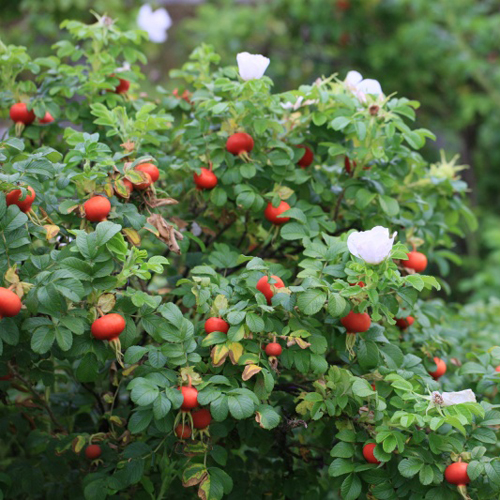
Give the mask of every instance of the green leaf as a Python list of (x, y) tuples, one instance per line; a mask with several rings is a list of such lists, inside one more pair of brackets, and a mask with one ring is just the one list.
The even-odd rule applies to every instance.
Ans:
[(31, 347), (33, 351), (39, 354), (44, 354), (49, 351), (52, 346), (55, 339), (55, 333), (54, 328), (44, 326), (37, 329), (34, 333), (31, 338)]
[(252, 400), (247, 396), (242, 394), (236, 395), (230, 395), (227, 400), (229, 412), (230, 412), (233, 418), (239, 420), (250, 417), (254, 412), (254, 404)]
[(326, 293), (319, 289), (314, 289), (301, 293), (298, 296), (297, 305), (302, 312), (307, 315), (311, 315), (315, 314), (320, 311), (326, 301), (327, 297)]
[(122, 227), (121, 225), (113, 223), (109, 221), (105, 221), (99, 223), (96, 228), (96, 245), (100, 247), (105, 244), (114, 237), (114, 235), (121, 231)]
[(260, 426), (264, 429), (272, 429), (278, 426), (280, 420), (280, 416), (276, 410), (272, 406), (264, 404), (262, 404), (257, 407), (256, 412), (256, 419)]
[(354, 500), (358, 499), (361, 493), (361, 481), (358, 476), (354, 474), (351, 474), (346, 477), (341, 486), (341, 492), (343, 500)]
[(260, 317), (254, 313), (250, 312), (246, 314), (246, 323), (248, 327), (251, 331), (256, 333), (263, 332), (263, 331), (265, 327), (264, 320)]
[(379, 202), (382, 209), (385, 213), (391, 217), (396, 216), (399, 212), (399, 205), (397, 200), (388, 196), (384, 195), (379, 195)]
[(330, 293), (328, 301), (328, 311), (330, 315), (334, 318), (341, 317), (345, 316), (347, 314), (346, 309), (348, 309), (349, 305), (346, 299), (345, 299), (337, 293)]
[(64, 327), (56, 326), (55, 329), (55, 337), (58, 344), (62, 351), (67, 351), (71, 348), (73, 341), (73, 336), (70, 330)]
[(405, 458), (399, 462), (398, 467), (399, 472), (406, 478), (410, 478), (416, 475), (421, 469), (424, 464), (420, 459), (411, 457), (412, 458)]

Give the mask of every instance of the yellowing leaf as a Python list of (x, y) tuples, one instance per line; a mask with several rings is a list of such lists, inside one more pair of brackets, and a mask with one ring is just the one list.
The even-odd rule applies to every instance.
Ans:
[(114, 295), (115, 294), (104, 294), (99, 297), (97, 305), (101, 310), (102, 312), (107, 313), (113, 310), (114, 307), (116, 303), (116, 299)]
[(124, 234), (126, 238), (131, 244), (135, 246), (139, 246), (141, 242), (141, 238), (139, 234), (135, 229), (131, 228), (123, 228), (122, 231)]
[(13, 266), (8, 269), (4, 276), (5, 281), (9, 284), (12, 284), (17, 283), (20, 281), (18, 276), (16, 272), (16, 266)]
[(219, 344), (214, 347), (211, 352), (211, 356), (213, 365), (217, 367), (217, 366), (221, 366), (225, 361), (229, 353), (229, 351), (228, 347), (224, 344)]
[(215, 297), (212, 307), (211, 311), (214, 316), (220, 316), (220, 311), (222, 310), (226, 310), (229, 306), (227, 298), (224, 295), (220, 294)]
[(238, 342), (227, 342), (226, 344), (229, 350), (229, 356), (233, 365), (238, 363), (238, 362), (240, 358), (243, 353), (243, 345)]
[(296, 344), (302, 349), (306, 349), (306, 348), (310, 347), (311, 344), (298, 337), (294, 339)]
[(59, 226), (58, 226), (54, 224), (47, 224), (43, 226), (46, 231), (46, 239), (49, 240), (53, 238), (58, 234), (60, 230)]
[(246, 366), (243, 372), (242, 376), (242, 380), (245, 381), (249, 380), (252, 377), (258, 373), (262, 370), (262, 367), (260, 367), (254, 364), (251, 364)]
[(199, 484), (207, 475), (207, 471), (206, 467), (202, 464), (191, 464), (184, 469), (182, 477), (182, 483), (184, 487), (190, 487)]

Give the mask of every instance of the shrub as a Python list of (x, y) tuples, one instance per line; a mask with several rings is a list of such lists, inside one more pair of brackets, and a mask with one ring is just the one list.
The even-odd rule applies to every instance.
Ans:
[[(466, 461), (471, 496), (488, 499), (500, 492), (495, 431), (500, 415), (494, 408), (499, 349), (475, 342), (474, 325), (461, 322), (460, 308), (435, 297), (431, 289), (441, 289), (437, 264), (453, 258), (454, 238), (476, 222), (463, 200), (466, 186), (446, 160), (430, 166), (417, 151), (433, 133), (409, 127), (419, 103), (403, 98), (366, 95), (332, 76), (283, 94), (271, 94), (272, 81), (266, 77), (242, 82), (235, 67), (218, 68), (218, 57), (209, 46), (201, 46), (174, 76), (184, 82), (174, 95), (159, 88), (159, 98), (141, 93), (141, 32), (123, 32), (106, 16), (92, 26), (73, 21), (64, 23), (74, 40), (57, 42), (54, 55), (32, 61), (23, 47), (1, 47), (2, 109), (6, 117), (12, 104), (24, 101), (37, 117), (31, 125), (15, 124), (0, 145), (0, 249), (3, 286), (21, 298), (24, 307), (15, 316), (0, 293), (1, 382), (3, 409), (1, 428), (6, 475), (0, 476), (6, 498), (107, 498), (194, 498), (237, 498), (450, 498), (465, 488), (444, 481), (444, 470), (453, 462)], [(235, 155), (226, 149), (227, 138), (238, 131), (251, 135), (254, 147)], [(404, 266), (408, 252), (417, 249), (428, 257), (427, 275)], [(5, 194), (19, 188), (21, 204), (30, 186), (36, 194), (30, 210), (21, 211), (15, 203), (8, 204)], [(472, 387), (482, 402), (461, 402), (448, 392)], [(217, 185), (194, 183), (204, 168), (217, 177)], [(266, 219), (265, 208), (285, 201), (290, 209)], [(91, 218), (83, 205), (97, 195), (111, 203), (93, 205)], [(400, 329), (395, 321), (412, 315), (414, 324)], [(435, 358), (445, 361), (446, 373), (439, 378)], [(307, 147), (313, 154), (312, 163), (302, 161)], [(38, 124), (48, 111), (55, 121)]]

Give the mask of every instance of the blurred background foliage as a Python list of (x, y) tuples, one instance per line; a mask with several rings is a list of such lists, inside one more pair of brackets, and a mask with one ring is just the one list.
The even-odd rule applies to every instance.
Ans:
[[(166, 7), (173, 22), (166, 42), (161, 44), (150, 43), (145, 49), (149, 59), (145, 91), (153, 92), (158, 84), (172, 91), (176, 84), (168, 77), (170, 69), (180, 66), (196, 46), (203, 42), (213, 45), (222, 58), (222, 64), (235, 64), (235, 55), (242, 51), (264, 54), (272, 59), (267, 74), (274, 79), (278, 91), (288, 90), (336, 71), (342, 80), (350, 69), (360, 71), (365, 78), (375, 78), (380, 82), (386, 95), (396, 92), (423, 104), (417, 113), (418, 125), (437, 132), (437, 141), (427, 147), (427, 157), (438, 160), (440, 149), (460, 154), (458, 163), (470, 166), (460, 174), (470, 185), (470, 200), (480, 223), (480, 230), (458, 245), (463, 261), (459, 271), (449, 269), (448, 278), (454, 299), (500, 297), (500, 168), (500, 112), (500, 0), (324, 0), (209, 0), (158, 0), (150, 2), (153, 8)], [(48, 55), (48, 47), (60, 39), (59, 23), (67, 17), (92, 23), (91, 10), (111, 15), (124, 29), (136, 26), (141, 0), (3, 0), (0, 33), (4, 43), (28, 46), (32, 57)]]

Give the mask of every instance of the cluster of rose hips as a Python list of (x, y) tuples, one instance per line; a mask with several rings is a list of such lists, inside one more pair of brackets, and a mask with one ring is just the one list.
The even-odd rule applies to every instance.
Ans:
[[(446, 480), (451, 484), (463, 487), (469, 483), (470, 479), (467, 473), (468, 464), (464, 462), (460, 461), (451, 464), (446, 467), (444, 475)], [(379, 465), (381, 462), (375, 457), (374, 452), (376, 445), (375, 443), (368, 443), (363, 446), (362, 452), (364, 457), (368, 463)]]
[[(198, 395), (198, 390), (190, 385), (186, 386), (178, 387), (178, 390), (181, 391), (183, 398), (181, 409), (184, 412), (190, 412), (194, 428), (200, 430), (204, 430), (208, 428), (212, 420), (211, 412), (205, 408), (197, 408), (199, 405), (197, 397)], [(176, 426), (174, 430), (177, 437), (182, 440), (191, 438), (192, 430), (191, 426), (183, 421)]]
[[(248, 133), (242, 132), (238, 132), (231, 135), (226, 142), (226, 150), (230, 153), (236, 156), (245, 155), (249, 155), (254, 147), (254, 140)], [(201, 168), (201, 174), (195, 173), (193, 175), (194, 182), (198, 190), (211, 190), (218, 184), (218, 178), (212, 170), (211, 164), (209, 169), (205, 168)], [(287, 202), (281, 201), (277, 208), (269, 202), (264, 212), (265, 218), (273, 224), (280, 225), (289, 221), (290, 217), (281, 217), (282, 214), (291, 208)], [(302, 145), (296, 146), (305, 150), (297, 164), (302, 168), (306, 168), (311, 165), (314, 159), (314, 155), (312, 151), (309, 147)]]

